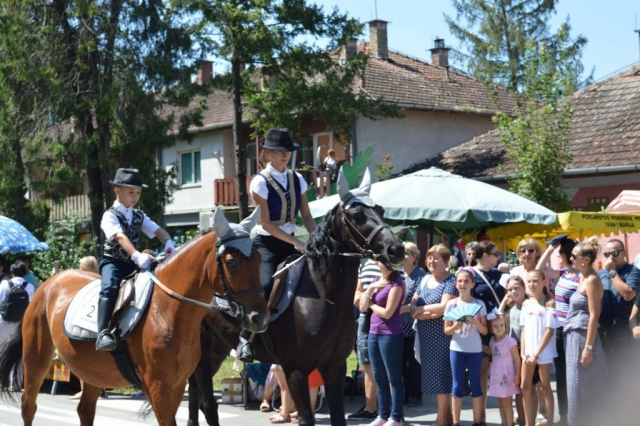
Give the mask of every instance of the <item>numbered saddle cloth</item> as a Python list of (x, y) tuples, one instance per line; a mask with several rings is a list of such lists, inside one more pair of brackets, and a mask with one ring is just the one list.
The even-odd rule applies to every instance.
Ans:
[[(101, 288), (101, 281), (97, 279), (84, 286), (73, 298), (66, 312), (64, 322), (64, 330), (69, 339), (92, 342), (96, 340), (98, 334), (97, 325), (97, 310), (99, 295)], [(153, 291), (154, 284), (146, 274), (139, 274), (135, 281), (132, 301), (124, 308), (116, 331), (123, 340), (132, 331), (148, 307)]]

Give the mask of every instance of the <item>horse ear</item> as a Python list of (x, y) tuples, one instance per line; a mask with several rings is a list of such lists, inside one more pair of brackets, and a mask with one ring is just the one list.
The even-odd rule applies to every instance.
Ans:
[(229, 223), (224, 214), (219, 206), (218, 206), (214, 212), (213, 221), (213, 228), (218, 238), (222, 238), (229, 232), (230, 228)]
[(250, 233), (252, 229), (256, 226), (259, 220), (260, 216), (260, 206), (258, 205), (255, 209), (253, 213), (243, 220), (240, 224), (245, 230), (248, 233)]
[(342, 201), (344, 202), (349, 194), (349, 186), (345, 175), (344, 174), (343, 167), (341, 167), (339, 173), (337, 183), (338, 194), (339, 194)]
[(359, 189), (367, 193), (368, 194), (370, 194), (371, 188), (371, 178), (370, 173), (368, 167), (365, 170)]

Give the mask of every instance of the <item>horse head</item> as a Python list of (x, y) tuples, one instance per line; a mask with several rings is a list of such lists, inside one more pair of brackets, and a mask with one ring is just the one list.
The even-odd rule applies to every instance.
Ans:
[(227, 299), (235, 317), (242, 322), (242, 327), (251, 332), (261, 332), (265, 331), (269, 321), (269, 315), (264, 296), (264, 292), (260, 285), (260, 256), (255, 256), (255, 250), (253, 241), (250, 237), (250, 232), (257, 223), (260, 215), (260, 210), (258, 206), (253, 213), (239, 224), (229, 223), (219, 207), (215, 211), (213, 219), (213, 228), (216, 234), (217, 259), (220, 279), (215, 281), (214, 287), (217, 294)]
[(404, 246), (399, 238), (393, 233), (388, 225), (383, 220), (384, 209), (375, 203), (370, 196), (371, 178), (367, 168), (360, 185), (357, 189), (350, 190), (345, 176), (341, 167), (338, 179), (338, 191), (341, 201), (339, 208), (342, 210), (345, 233), (350, 240), (357, 245), (364, 255), (371, 256), (380, 261), (391, 269), (398, 269), (404, 259)]

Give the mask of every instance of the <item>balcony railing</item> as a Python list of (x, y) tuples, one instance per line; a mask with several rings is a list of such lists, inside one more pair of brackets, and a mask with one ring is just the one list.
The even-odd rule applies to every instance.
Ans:
[(60, 203), (50, 203), (51, 210), (50, 211), (50, 221), (60, 221), (66, 216), (77, 216), (81, 218), (88, 218), (91, 216), (89, 199), (87, 195), (80, 195), (76, 196), (69, 196)]
[[(239, 199), (237, 182), (237, 178), (232, 178), (228, 179), (214, 179), (214, 204), (217, 206), (221, 205), (224, 206), (235, 206), (239, 205)], [(248, 196), (249, 205), (253, 206), (254, 202), (249, 191), (250, 183), (254, 175), (246, 177), (246, 189)]]

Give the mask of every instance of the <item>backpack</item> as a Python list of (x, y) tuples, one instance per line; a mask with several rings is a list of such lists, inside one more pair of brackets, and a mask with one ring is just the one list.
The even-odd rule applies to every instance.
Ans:
[(29, 284), (25, 281), (22, 285), (16, 285), (12, 282), (8, 281), (10, 288), (3, 303), (0, 306), (0, 314), (4, 320), (11, 322), (17, 322), (21, 320), (29, 304), (29, 297), (25, 287)]

